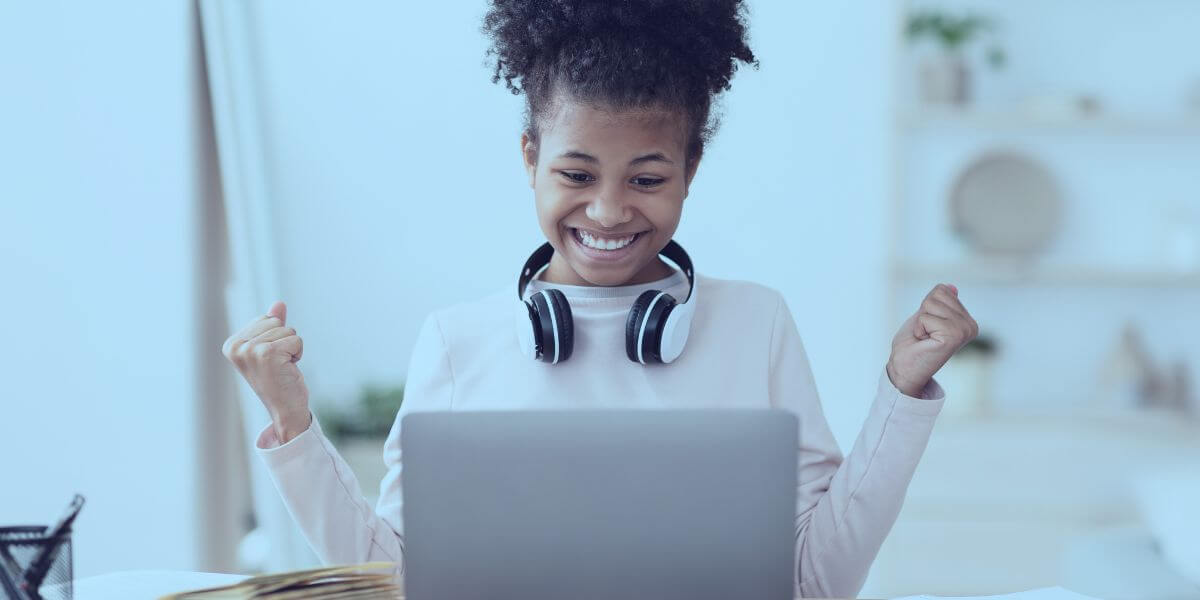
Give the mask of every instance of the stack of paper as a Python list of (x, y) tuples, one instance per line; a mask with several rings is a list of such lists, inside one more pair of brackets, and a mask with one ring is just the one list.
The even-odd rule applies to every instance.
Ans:
[[(163, 596), (158, 600), (214, 600), (255, 599), (288, 600), (300, 598), (315, 599), (393, 600), (402, 598), (401, 589), (391, 572), (396, 566), (393, 562), (375, 562), (358, 565), (339, 566), (256, 576), (231, 585), (190, 591)], [(367, 573), (363, 571), (387, 569), (388, 573)]]

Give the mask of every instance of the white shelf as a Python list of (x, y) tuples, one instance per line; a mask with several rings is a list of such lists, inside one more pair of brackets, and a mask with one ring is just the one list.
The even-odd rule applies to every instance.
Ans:
[(1155, 287), (1189, 289), (1200, 289), (1200, 271), (1141, 270), (1102, 268), (1091, 266), (1052, 265), (1026, 266), (1009, 266), (986, 263), (953, 263), (937, 264), (900, 261), (893, 265), (893, 275), (900, 280), (909, 282), (940, 281), (990, 285), (1047, 285), (1113, 287)]
[(925, 109), (911, 109), (900, 114), (900, 126), (910, 131), (941, 129), (952, 129), (1015, 132), (1058, 132), (1093, 133), (1117, 135), (1200, 136), (1200, 116), (1150, 117), (1106, 114), (1069, 116), (1040, 115), (1013, 110), (1008, 111), (968, 108), (959, 109), (949, 108), (929, 108)]

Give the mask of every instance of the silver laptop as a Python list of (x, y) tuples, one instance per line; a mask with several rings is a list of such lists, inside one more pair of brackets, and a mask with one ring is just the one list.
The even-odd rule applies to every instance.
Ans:
[(650, 598), (663, 599), (792, 598), (793, 586), (798, 422), (794, 415), (783, 410), (616, 410), (437, 412), (407, 414), (402, 421), (402, 477), (407, 599), (412, 600), (475, 598)]

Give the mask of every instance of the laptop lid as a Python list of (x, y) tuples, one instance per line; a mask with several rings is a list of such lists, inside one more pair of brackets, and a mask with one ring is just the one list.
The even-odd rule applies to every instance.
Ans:
[(402, 421), (402, 477), (407, 599), (458, 598), (732, 598), (792, 598), (793, 588), (798, 423), (794, 414), (776, 410), (619, 410), (432, 412), (407, 414)]

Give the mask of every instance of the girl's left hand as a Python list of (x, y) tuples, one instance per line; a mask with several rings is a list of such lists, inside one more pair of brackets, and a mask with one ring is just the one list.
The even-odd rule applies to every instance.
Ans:
[(907, 319), (893, 339), (891, 355), (886, 367), (888, 375), (894, 385), (906, 395), (917, 397), (933, 376), (955, 352), (978, 335), (978, 325), (958, 299), (956, 286), (938, 283), (924, 299), (917, 312)]

